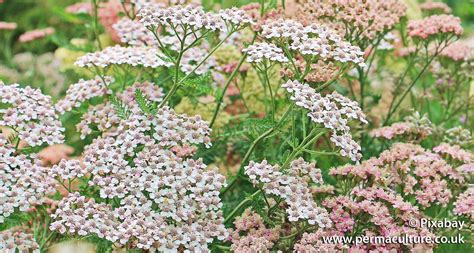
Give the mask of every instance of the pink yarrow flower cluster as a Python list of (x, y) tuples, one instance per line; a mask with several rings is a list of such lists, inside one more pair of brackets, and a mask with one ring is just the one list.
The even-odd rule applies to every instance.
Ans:
[[(412, 219), (421, 219), (421, 214), (417, 208), (408, 202), (405, 202), (401, 196), (392, 192), (376, 187), (371, 187), (367, 188), (354, 188), (349, 194), (355, 197), (339, 196), (324, 200), (323, 205), (330, 210), (330, 217), (334, 223), (334, 227), (325, 233), (340, 235), (339, 236), (350, 234), (359, 233), (366, 235), (392, 237), (406, 234), (414, 236), (433, 236), (427, 228), (409, 226), (408, 222)], [(417, 245), (390, 244), (386, 245), (372, 244), (354, 245), (349, 246), (353, 250), (366, 252), (373, 251), (382, 252), (395, 250), (402, 251), (409, 249), (413, 249)], [(363, 231), (354, 231), (360, 227), (364, 227)], [(425, 245), (429, 248), (434, 245)], [(336, 246), (341, 247), (344, 245), (337, 245)], [(368, 224), (372, 226), (363, 226)], [(361, 218), (355, 219), (356, 216)]]
[(307, 84), (303, 84), (296, 81), (289, 81), (282, 85), (291, 95), (290, 99), (295, 102), (295, 104), (308, 110), (307, 116), (314, 122), (323, 125), (332, 132), (331, 141), (337, 146), (341, 148), (341, 155), (349, 157), (352, 161), (357, 161), (361, 159), (360, 149), (362, 148), (352, 138), (350, 134), (350, 129), (348, 125), (349, 121), (354, 120), (358, 120), (363, 123), (367, 123), (365, 115), (357, 103), (335, 92), (324, 96), (318, 93)]
[(24, 88), (20, 88), (19, 84), (6, 85), (0, 81), (0, 102), (9, 106), (5, 109), (0, 109), (0, 126), (10, 127), (17, 133), (19, 138), (25, 141), (31, 146), (39, 146), (45, 143), (50, 145), (62, 143), (64, 139), (64, 130), (59, 119), (54, 110), (52, 104), (51, 97), (42, 94), (40, 90), (29, 87)]
[(398, 0), (383, 0), (385, 1), (372, 0), (310, 0), (300, 7), (304, 15), (303, 19), (308, 19), (309, 22), (324, 21), (331, 25), (346, 27), (344, 32), (346, 36), (362, 36), (369, 39), (375, 39), (378, 34), (391, 30), (400, 20), (406, 13), (407, 8), (403, 2)]
[(440, 52), (440, 56), (446, 57), (448, 59), (459, 62), (470, 62), (474, 61), (474, 46), (471, 40), (471, 42), (467, 41), (458, 41), (453, 43), (445, 48)]
[(456, 202), (453, 204), (455, 205), (454, 212), (455, 214), (460, 216), (463, 215), (469, 217), (471, 221), (474, 221), (474, 187), (469, 187), (467, 190), (459, 195)]
[(419, 205), (425, 208), (434, 204), (438, 204), (444, 206), (450, 203), (453, 197), (452, 189), (460, 185), (464, 180), (460, 173), (438, 155), (424, 149), (419, 145), (404, 143), (395, 143), (390, 150), (382, 152), (378, 158), (372, 158), (358, 165), (353, 165), (345, 166), (331, 170), (330, 174), (334, 176), (341, 176), (341, 178), (354, 177), (356, 183), (363, 182), (370, 185), (384, 185), (402, 189), (404, 195), (411, 195), (415, 197)]
[(295, 243), (294, 248), (294, 252), (328, 252), (326, 253), (333, 252), (338, 252), (343, 251), (344, 245), (340, 244), (332, 243), (324, 243), (323, 236), (327, 238), (333, 236), (337, 236), (334, 230), (327, 230), (319, 229), (314, 232), (308, 233), (307, 232), (302, 235), (300, 240)]
[(414, 38), (421, 39), (426, 39), (433, 36), (442, 35), (453, 35), (458, 36), (462, 35), (463, 31), (460, 18), (452, 15), (444, 15), (435, 15), (419, 20), (412, 20), (408, 23), (407, 30), (409, 36)]
[(253, 184), (261, 186), (265, 194), (276, 196), (282, 198), (288, 206), (286, 210), (289, 222), (295, 222), (301, 220), (307, 220), (310, 225), (317, 225), (322, 228), (330, 227), (332, 222), (328, 218), (326, 210), (319, 207), (314, 200), (312, 194), (309, 189), (309, 183), (313, 183), (318, 184), (322, 183), (321, 171), (315, 168), (315, 164), (311, 164), (306, 162), (301, 158), (292, 162), (289, 169), (289, 174), (284, 174), (279, 171), (279, 166), (270, 164), (265, 160), (260, 163), (256, 163), (252, 161), (245, 168), (245, 173)]
[(381, 137), (389, 140), (393, 139), (397, 137), (407, 137), (411, 141), (419, 141), (424, 139), (432, 134), (433, 130), (433, 126), (432, 122), (428, 119), (427, 115), (421, 115), (417, 112), (415, 112), (411, 115), (406, 117), (404, 122), (398, 122), (391, 125), (375, 129), (370, 132), (370, 135), (377, 138)]
[(384, 127), (375, 129), (371, 131), (370, 135), (377, 138), (382, 137), (386, 139), (390, 140), (398, 136), (399, 136), (403, 135), (407, 133), (411, 130), (413, 126), (410, 123), (406, 122), (398, 122), (388, 126)]
[(459, 161), (463, 163), (473, 163), (474, 161), (474, 155), (468, 151), (467, 151), (463, 149), (458, 145), (452, 145), (445, 143), (443, 143), (433, 148), (433, 151), (442, 155), (444, 155), (453, 159)]
[(234, 221), (235, 229), (231, 234), (231, 240), (232, 244), (231, 249), (235, 252), (267, 252), (272, 248), (279, 237), (279, 228), (275, 228), (271, 229), (266, 227), (263, 220), (260, 216), (249, 209), (246, 209), (243, 214)]
[(0, 22), (0, 30), (15, 30), (17, 28), (17, 24), (13, 22)]
[(169, 67), (173, 64), (164, 60), (165, 56), (157, 49), (152, 47), (124, 47), (117, 45), (112, 47), (108, 47), (101, 51), (87, 54), (79, 58), (74, 64), (80, 67), (100, 67), (104, 68), (111, 65), (118, 65), (125, 64), (133, 66), (138, 66), (154, 68), (162, 66)]
[(43, 38), (47, 36), (51, 35), (55, 32), (54, 28), (50, 27), (47, 28), (34, 30), (28, 31), (21, 35), (20, 34), (19, 41), (22, 42), (28, 42)]
[(430, 0), (427, 1), (423, 3), (419, 6), (421, 10), (426, 11), (438, 11), (442, 13), (447, 14), (451, 13), (452, 10), (451, 9), (448, 5), (442, 2), (434, 2)]

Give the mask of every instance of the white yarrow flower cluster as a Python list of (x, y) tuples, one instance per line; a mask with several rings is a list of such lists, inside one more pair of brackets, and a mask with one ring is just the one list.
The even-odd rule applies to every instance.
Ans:
[(80, 138), (83, 139), (93, 131), (91, 127), (92, 125), (96, 126), (99, 131), (102, 132), (109, 130), (120, 122), (120, 118), (117, 113), (114, 107), (111, 103), (107, 102), (107, 103), (97, 105), (89, 107), (87, 112), (82, 115), (81, 120), (76, 126), (77, 131), (80, 133)]
[(219, 10), (219, 14), (218, 14), (223, 20), (231, 23), (234, 25), (238, 26), (243, 24), (247, 24), (251, 25), (255, 23), (251, 17), (243, 10), (239, 9), (235, 7), (231, 7), (233, 8)]
[[(115, 129), (94, 140), (84, 151), (84, 166), (93, 177), (89, 185), (99, 187), (101, 199), (120, 199), (120, 207), (114, 208), (95, 203), (91, 200), (87, 201), (77, 194), (59, 205), (52, 228), (62, 233), (68, 232), (83, 235), (94, 233), (100, 237), (121, 245), (131, 242), (144, 249), (157, 249), (161, 251), (177, 251), (182, 248), (196, 252), (208, 251), (208, 245), (215, 237), (222, 241), (228, 234), (223, 222), (222, 205), (219, 196), (220, 190), (225, 184), (225, 178), (212, 170), (208, 170), (202, 161), (178, 156), (172, 148), (196, 144), (210, 145), (210, 129), (207, 123), (199, 118), (176, 114), (171, 108), (163, 107), (153, 114), (145, 115), (136, 107), (131, 106), (132, 114), (126, 119), (121, 119)], [(72, 206), (90, 208), (86, 210), (71, 211)], [(93, 219), (87, 217), (98, 217)], [(79, 215), (85, 213), (89, 215)]]
[(151, 31), (146, 28), (141, 22), (137, 21), (124, 17), (112, 26), (119, 37), (121, 42), (133, 46), (138, 47), (147, 46), (158, 47), (158, 42)]
[(363, 55), (364, 55), (363, 51), (357, 46), (353, 46), (349, 43), (342, 40), (340, 36), (335, 32), (323, 25), (315, 24), (305, 26), (298, 22), (291, 20), (277, 20), (262, 25), (262, 36), (267, 39), (272, 40), (277, 40), (281, 43), (281, 40), (286, 40), (292, 50), (296, 51), (304, 55), (308, 55), (317, 56), (326, 61), (332, 60), (344, 63), (350, 62), (361, 66), (365, 66)]
[(291, 94), (290, 98), (295, 104), (308, 110), (307, 114), (313, 122), (321, 124), (326, 128), (332, 131), (332, 135), (330, 139), (335, 145), (341, 148), (341, 155), (349, 157), (352, 161), (357, 161), (361, 159), (361, 147), (352, 138), (348, 124), (350, 120), (358, 120), (363, 123), (367, 123), (365, 115), (359, 106), (357, 102), (351, 100), (335, 92), (324, 96), (318, 93), (307, 84), (302, 84), (297, 81), (290, 80), (281, 86)]
[(3, 223), (5, 218), (10, 216), (16, 210), (24, 212), (33, 206), (42, 204), (46, 200), (44, 196), (55, 192), (55, 183), (47, 174), (47, 168), (38, 165), (39, 161), (29, 159), (24, 155), (15, 155), (15, 150), (13, 146), (9, 144), (3, 135), (0, 135), (0, 223)]
[(259, 43), (255, 43), (242, 51), (248, 54), (247, 61), (247, 62), (252, 63), (257, 63), (261, 62), (265, 60), (280, 62), (281, 63), (288, 62), (288, 58), (283, 54), (283, 50), (272, 44), (264, 43), (266, 42), (263, 42)]
[[(187, 74), (191, 72), (195, 67), (199, 63), (208, 55), (208, 50), (198, 47), (194, 47), (185, 51), (181, 59), (180, 66), (181, 71)], [(207, 60), (196, 69), (194, 73), (198, 75), (204, 74), (210, 71), (210, 70), (218, 65), (216, 60), (212, 55)]]
[(95, 79), (88, 80), (80, 79), (79, 82), (71, 85), (66, 92), (66, 96), (55, 104), (56, 111), (60, 113), (64, 113), (78, 107), (84, 102), (92, 98), (97, 97), (101, 97), (107, 94), (113, 93), (107, 87), (114, 81), (112, 77), (107, 76), (103, 79), (96, 75)]
[[(95, 126), (100, 132), (105, 132), (117, 126), (120, 121), (120, 117), (117, 113), (116, 109), (109, 100), (104, 103), (89, 107), (88, 111), (82, 115), (81, 120), (76, 126), (77, 129), (80, 133), (82, 139), (93, 132), (91, 126)], [(161, 102), (164, 94), (160, 87), (151, 82), (145, 82), (141, 83), (135, 83), (122, 92), (114, 95), (132, 112), (140, 110), (135, 97), (136, 90), (140, 90), (144, 98), (153, 102)]]
[(133, 66), (140, 66), (154, 68), (162, 66), (168, 67), (172, 66), (172, 63), (162, 60), (166, 57), (157, 49), (152, 47), (124, 47), (117, 45), (112, 47), (108, 47), (101, 51), (97, 52), (89, 53), (79, 58), (75, 63), (78, 67), (105, 67), (116, 64), (116, 65), (125, 64)]
[(183, 6), (178, 5), (165, 8), (157, 6), (148, 6), (140, 10), (137, 15), (145, 26), (150, 27), (168, 26), (175, 27), (190, 27), (193, 31), (202, 30), (221, 31), (225, 32), (227, 27), (230, 26), (238, 27), (253, 24), (253, 19), (243, 11), (236, 8), (222, 10), (218, 13), (205, 12), (201, 6)]
[(265, 160), (260, 163), (256, 163), (252, 161), (245, 168), (245, 174), (249, 176), (251, 182), (255, 185), (260, 185), (266, 194), (278, 196), (284, 200), (288, 206), (286, 210), (290, 222), (302, 220), (307, 220), (310, 225), (317, 225), (322, 228), (331, 227), (331, 221), (326, 210), (318, 206), (314, 200), (309, 188), (310, 183), (317, 184), (322, 183), (321, 171), (316, 168), (314, 164), (309, 164), (301, 158), (292, 162), (290, 166), (289, 174), (285, 174), (279, 171), (279, 166), (270, 164)]
[(31, 146), (39, 146), (45, 143), (52, 145), (64, 142), (64, 129), (52, 105), (51, 97), (46, 95), (42, 94), (40, 90), (29, 87), (21, 88), (18, 84), (6, 85), (0, 81), (0, 103), (8, 105), (7, 109), (0, 109), (0, 125), (14, 129), (20, 139), (26, 141)]
[(7, 253), (25, 252), (40, 253), (40, 246), (36, 241), (33, 234), (25, 232), (25, 228), (21, 227), (14, 227), (0, 232), (0, 252)]
[(85, 176), (86, 172), (86, 171), (81, 164), (79, 160), (68, 160), (62, 159), (59, 163), (59, 164), (53, 166), (49, 172), (49, 175), (53, 178), (55, 178), (65, 180), (72, 180)]

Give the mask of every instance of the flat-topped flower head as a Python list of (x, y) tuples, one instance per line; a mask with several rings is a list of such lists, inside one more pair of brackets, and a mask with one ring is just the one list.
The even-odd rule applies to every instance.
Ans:
[(445, 48), (440, 52), (440, 56), (441, 56), (456, 62), (473, 62), (474, 60), (474, 46), (471, 41), (458, 41), (453, 43)]
[[(222, 240), (229, 235), (223, 224), (222, 204), (219, 197), (220, 190), (225, 184), (225, 178), (214, 170), (208, 169), (201, 159), (190, 159), (197, 151), (196, 145), (203, 144), (207, 147), (211, 146), (209, 125), (198, 116), (190, 117), (186, 115), (178, 114), (168, 107), (159, 108), (152, 113), (145, 113), (138, 104), (136, 96), (138, 90), (144, 98), (153, 103), (162, 101), (163, 93), (161, 88), (149, 82), (135, 84), (115, 96), (130, 112), (126, 117), (118, 117), (116, 109), (108, 102), (90, 108), (90, 113), (85, 114), (81, 123), (84, 131), (81, 135), (90, 133), (89, 124), (95, 124), (104, 133), (84, 149), (83, 167), (76, 162), (63, 161), (52, 169), (52, 175), (57, 178), (72, 179), (89, 173), (93, 178), (88, 184), (99, 189), (98, 193), (102, 199), (118, 199), (120, 205), (111, 206), (97, 203), (93, 200), (88, 200), (78, 194), (71, 195), (59, 204), (51, 228), (57, 232), (84, 235), (95, 234), (121, 246), (131, 243), (142, 249), (156, 248), (162, 251), (173, 251), (179, 248), (198, 251), (208, 251), (208, 245), (215, 238)], [(185, 155), (180, 151), (187, 148)]]
[(4, 136), (0, 134), (0, 196), (2, 196), (0, 203), (0, 224), (4, 222), (4, 219), (16, 211), (24, 212), (33, 206), (43, 204), (46, 200), (46, 196), (55, 192), (55, 185), (54, 180), (48, 176), (48, 168), (40, 166), (38, 160), (32, 160), (24, 155), (15, 155), (15, 149), (13, 145), (7, 142)]
[(403, 135), (407, 133), (411, 130), (413, 126), (410, 123), (406, 122), (399, 122), (395, 123), (390, 126), (383, 127), (375, 129), (370, 132), (370, 135), (376, 138), (378, 138), (382, 137), (386, 139), (390, 140), (398, 136), (399, 136)]
[(406, 13), (407, 8), (403, 2), (398, 0), (386, 0), (382, 1), (374, 0), (363, 1), (359, 0), (309, 0), (302, 5), (297, 9), (300, 11), (299, 20), (309, 23), (322, 22), (338, 29), (348, 39), (352, 39), (356, 36), (369, 39), (375, 39), (377, 35), (390, 30), (395, 26)]
[(453, 197), (453, 190), (465, 181), (459, 171), (456, 170), (439, 155), (424, 149), (418, 145), (406, 143), (395, 143), (392, 148), (381, 153), (379, 157), (374, 157), (367, 160), (358, 165), (352, 166), (353, 165), (339, 167), (331, 170), (330, 174), (344, 178), (350, 177), (357, 178), (355, 182), (363, 182), (364, 185), (384, 185), (389, 186), (395, 189), (401, 189), (399, 193), (406, 195), (411, 195), (415, 197), (419, 206), (426, 208), (434, 204), (445, 206), (450, 203)]
[(87, 172), (84, 168), (84, 167), (79, 160), (66, 160), (64, 159), (59, 162), (59, 164), (53, 166), (49, 172), (49, 174), (52, 178), (56, 178), (60, 180), (73, 180), (84, 176)]
[(79, 82), (71, 85), (66, 92), (66, 96), (55, 104), (56, 111), (60, 113), (64, 113), (78, 107), (83, 103), (88, 100), (95, 97), (101, 97), (111, 93), (112, 92), (108, 87), (113, 81), (112, 77), (107, 76), (103, 78), (97, 76), (93, 79), (89, 80), (80, 79)]
[(474, 211), (473, 213), (474, 207), (474, 187), (471, 186), (464, 192), (459, 195), (456, 202), (454, 203), (455, 207), (454, 210), (454, 214), (458, 215), (459, 216), (467, 216), (472, 221), (474, 221)]
[(108, 47), (101, 51), (97, 52), (89, 53), (79, 58), (74, 64), (80, 67), (100, 67), (104, 68), (111, 65), (118, 65), (125, 64), (133, 66), (138, 66), (154, 68), (161, 67), (169, 67), (173, 64), (164, 60), (165, 56), (157, 49), (152, 47), (124, 47), (117, 45), (112, 47)]
[(406, 137), (409, 141), (414, 142), (418, 142), (424, 139), (432, 134), (433, 130), (433, 125), (426, 114), (422, 116), (419, 112), (415, 112), (411, 115), (406, 117), (404, 122), (398, 122), (391, 125), (375, 129), (370, 132), (370, 135), (376, 138), (384, 138), (389, 140), (393, 139), (397, 137)]
[(363, 53), (360, 48), (342, 40), (340, 36), (326, 26), (318, 24), (313, 24), (306, 26), (296, 21), (290, 20), (279, 20), (275, 21), (271, 21), (263, 25), (262, 26), (262, 36), (277, 43), (281, 43), (282, 40), (289, 44), (289, 49), (306, 56), (317, 56), (320, 60), (327, 61), (334, 61), (344, 63), (350, 62), (361, 66), (365, 65), (363, 57)]
[[(400, 234), (406, 234), (416, 236), (426, 236), (430, 237), (434, 236), (426, 227), (409, 226), (408, 222), (413, 219), (420, 219), (422, 215), (418, 208), (409, 202), (404, 200), (401, 195), (381, 187), (355, 187), (346, 195), (341, 195), (331, 198), (327, 198), (323, 201), (323, 205), (329, 210), (330, 217), (334, 224), (332, 228), (323, 230), (325, 234), (318, 236), (329, 236), (333, 235), (340, 236), (350, 234), (380, 236), (400, 236)], [(337, 253), (344, 248), (358, 252), (363, 248), (363, 252), (370, 251), (386, 251), (389, 246), (392, 250), (402, 251), (413, 248), (416, 245), (404, 244), (384, 244), (383, 246), (376, 244), (367, 244), (358, 246), (354, 245), (346, 245), (336, 244), (332, 246), (341, 250), (336, 250)], [(313, 241), (303, 241), (303, 246), (308, 247), (321, 245), (323, 242), (320, 237), (321, 242)], [(426, 245), (427, 249), (435, 245)], [(372, 224), (369, 226), (363, 226), (363, 224)], [(324, 244), (320, 247), (329, 247)]]
[(425, 2), (419, 5), (419, 6), (421, 10), (426, 12), (433, 13), (447, 14), (451, 13), (452, 10), (451, 9), (448, 5), (442, 2), (434, 2), (430, 0), (429, 0)]
[(436, 36), (459, 36), (463, 34), (463, 29), (461, 25), (461, 21), (459, 17), (456, 17), (452, 15), (447, 15), (444, 14), (440, 15), (435, 15), (419, 20), (412, 20), (408, 23), (407, 30), (409, 36), (413, 38), (420, 39), (424, 40)]
[(270, 251), (275, 244), (279, 237), (280, 228), (267, 228), (264, 223), (264, 220), (258, 214), (254, 212), (249, 209), (246, 209), (243, 214), (234, 221), (236, 229), (231, 233), (231, 240), (232, 244), (231, 249), (235, 252), (266, 252)]
[(241, 9), (235, 8), (237, 7), (231, 7), (233, 8), (223, 9), (219, 10), (219, 15), (221, 19), (232, 24), (233, 25), (237, 26), (246, 25), (251, 25), (255, 23), (251, 16), (248, 15), (247, 12)]
[(143, 23), (127, 18), (123, 18), (112, 26), (115, 31), (116, 31), (119, 38), (122, 43), (125, 43), (131, 46), (139, 47), (144, 46), (151, 46), (156, 47), (159, 45), (158, 42), (151, 31), (146, 28)]
[(178, 27), (176, 26), (189, 27), (194, 31), (201, 30), (219, 31), (224, 32), (229, 28), (234, 27), (238, 28), (255, 23), (252, 19), (245, 11), (235, 8), (219, 10), (221, 11), (218, 13), (207, 12), (200, 6), (193, 6), (189, 5), (185, 6), (178, 5), (164, 8), (156, 5), (143, 7), (138, 13), (140, 20), (147, 28), (165, 26)]
[(17, 226), (0, 232), (0, 251), (5, 253), (26, 252), (40, 253), (40, 246), (36, 241), (34, 235), (31, 233), (27, 232), (28, 228)]
[[(219, 197), (220, 190), (225, 184), (225, 178), (207, 167), (202, 161), (189, 158), (192, 154), (181, 156), (175, 152), (175, 147), (186, 147), (199, 144), (210, 145), (210, 129), (207, 123), (197, 117), (191, 117), (177, 114), (169, 108), (165, 107), (150, 115), (142, 113), (139, 108), (130, 103), (131, 115), (126, 119), (120, 119), (114, 130), (106, 132), (84, 149), (84, 165), (87, 172), (94, 176), (89, 184), (100, 188), (99, 193), (102, 199), (120, 199), (120, 207), (116, 208), (97, 206), (99, 208), (113, 209), (104, 212), (114, 214), (113, 221), (83, 221), (78, 223), (97, 222), (86, 229), (70, 231), (66, 216), (59, 214), (53, 228), (59, 231), (80, 232), (85, 234), (98, 233), (94, 228), (109, 224), (116, 224), (104, 229), (105, 239), (123, 245), (129, 243), (137, 243), (137, 247), (144, 249), (156, 247), (164, 251), (177, 249), (183, 247), (190, 250), (203, 251), (208, 250), (207, 245), (215, 238), (222, 240), (227, 236), (227, 231), (223, 225), (222, 204)], [(154, 90), (147, 91), (144, 85), (143, 92), (155, 100), (162, 97), (153, 98)], [(127, 228), (141, 232), (132, 234)], [(132, 96), (127, 91), (120, 96)], [(66, 210), (59, 205), (58, 209)], [(137, 84), (136, 89), (142, 87)], [(93, 207), (91, 213), (97, 208)], [(152, 205), (157, 207), (152, 209)]]
[(334, 93), (323, 96), (307, 84), (303, 84), (297, 81), (290, 80), (281, 86), (291, 94), (290, 99), (298, 106), (308, 110), (307, 114), (314, 123), (321, 124), (332, 132), (331, 141), (337, 146), (341, 148), (341, 155), (349, 157), (353, 161), (360, 160), (361, 156), (360, 152), (361, 148), (352, 138), (349, 132), (350, 130), (348, 123), (352, 120), (357, 120), (363, 123), (367, 123), (365, 115), (359, 106), (357, 102), (351, 100), (335, 92)]
[(61, 124), (52, 104), (51, 97), (46, 95), (42, 94), (40, 90), (29, 87), (21, 88), (18, 84), (6, 85), (0, 81), (0, 102), (7, 105), (7, 109), (0, 109), (0, 126), (10, 127), (16, 131), (20, 139), (26, 141), (31, 146), (39, 146), (45, 143), (49, 145), (62, 143), (64, 139), (64, 129)]
[(0, 30), (15, 30), (17, 28), (17, 24), (13, 22), (0, 22)]
[(248, 54), (247, 62), (252, 63), (259, 63), (266, 60), (273, 62), (279, 62), (281, 63), (288, 62), (288, 58), (283, 54), (283, 50), (272, 44), (270, 44), (263, 42), (259, 42), (261, 43), (256, 43), (243, 50), (243, 52)]
[(251, 182), (255, 185), (259, 185), (263, 190), (265, 194), (272, 195), (282, 198), (288, 206), (286, 210), (289, 222), (294, 222), (302, 220), (307, 220), (310, 225), (317, 225), (322, 228), (331, 227), (331, 222), (328, 218), (326, 210), (319, 207), (314, 200), (311, 192), (309, 188), (309, 184), (318, 184), (322, 183), (321, 174), (320, 170), (316, 168), (314, 164), (310, 164), (301, 159), (299, 159), (292, 162), (289, 169), (290, 173), (286, 174), (279, 171), (279, 166), (270, 164), (265, 160), (260, 163), (256, 163), (252, 160), (245, 168), (245, 174), (249, 177)]
[(445, 143), (443, 143), (433, 148), (433, 151), (442, 155), (444, 155), (448, 157), (463, 163), (473, 163), (474, 161), (474, 155), (470, 152), (461, 148), (459, 145), (452, 145)]
[[(81, 139), (92, 133), (92, 128), (96, 128), (101, 132), (106, 132), (118, 126), (120, 121), (120, 116), (116, 108), (109, 99), (105, 103), (91, 106), (86, 113), (82, 115), (81, 122), (76, 125), (77, 130), (81, 133)], [(127, 109), (129, 113), (135, 113), (141, 111), (136, 99), (136, 92), (140, 91), (143, 97), (151, 102), (161, 102), (164, 94), (162, 88), (151, 82), (147, 82), (139, 83), (137, 82), (123, 91), (124, 92), (116, 93), (115, 95), (119, 102), (123, 104)]]
[(43, 38), (50, 35), (54, 34), (55, 31), (54, 28), (50, 27), (47, 28), (34, 30), (28, 31), (21, 35), (20, 34), (19, 41), (24, 43), (26, 42), (29, 42)]

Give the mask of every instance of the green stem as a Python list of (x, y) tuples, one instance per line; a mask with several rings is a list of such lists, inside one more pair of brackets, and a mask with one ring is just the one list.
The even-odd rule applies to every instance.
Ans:
[[(239, 62), (236, 67), (231, 74), (224, 85), (224, 87), (221, 93), (222, 94), (218, 96), (216, 103), (216, 107), (214, 111), (213, 116), (210, 122), (210, 125), (211, 129), (214, 124), (220, 109), (224, 96), (230, 84), (240, 69), (247, 56), (247, 53), (244, 53), (239, 61)], [(258, 35), (257, 34), (255, 33), (251, 43), (252, 45)]]
[(240, 209), (248, 203), (252, 201), (254, 197), (263, 192), (260, 190), (258, 190), (251, 195), (247, 197), (236, 206), (229, 215), (225, 218), (224, 223), (225, 224), (226, 224), (233, 219), (233, 218), (237, 213)]
[(94, 21), (93, 19), (94, 25), (94, 35), (98, 44), (99, 49), (102, 50), (102, 46), (99, 38), (98, 27), (98, 2), (100, 2), (100, 0), (92, 0), (93, 9)]
[[(410, 91), (416, 83), (418, 80), (426, 70), (434, 59), (436, 57), (437, 53), (435, 53), (435, 55), (431, 57), (414, 79), (408, 87), (402, 94), (402, 95), (398, 101), (393, 108), (394, 109), (389, 109), (389, 112), (383, 124), (383, 126), (386, 126), (390, 119), (396, 111), (400, 105), (403, 101), (406, 96)], [(392, 102), (396, 100), (394, 98), (394, 100)]]
[(271, 85), (268, 75), (268, 73), (269, 67), (268, 69), (265, 63), (265, 69), (263, 72), (264, 77), (264, 81), (269, 90), (271, 101), (271, 106), (272, 120), (274, 123), (275, 119), (276, 109), (275, 103), (275, 99)]
[(324, 134), (327, 132), (323, 130), (315, 135), (317, 129), (313, 129), (307, 137), (301, 142), (299, 146), (292, 151), (284, 163), (281, 167), (281, 171), (282, 170), (286, 169), (296, 156), (317, 140)]
[(195, 67), (185, 76), (180, 80), (178, 82), (179, 74), (179, 66), (184, 52), (183, 48), (184, 46), (185, 36), (183, 39), (181, 45), (180, 52), (177, 59), (175, 69), (175, 80), (174, 84), (172, 88), (168, 93), (163, 100), (159, 105), (160, 108), (164, 106), (170, 99), (178, 89), (181, 84), (192, 74), (218, 49), (233, 33), (234, 32), (230, 32), (227, 36), (218, 43)]
[(190, 72), (179, 81), (179, 83), (182, 83), (192, 74), (211, 56), (233, 33), (233, 31), (232, 31), (223, 39), (207, 54), (205, 58), (198, 63)]
[(316, 92), (319, 92), (323, 90), (327, 87), (329, 86), (336, 81), (340, 74), (344, 72), (347, 67), (348, 66), (345, 66), (341, 68), (334, 77), (329, 80), (325, 83), (320, 86), (316, 89)]

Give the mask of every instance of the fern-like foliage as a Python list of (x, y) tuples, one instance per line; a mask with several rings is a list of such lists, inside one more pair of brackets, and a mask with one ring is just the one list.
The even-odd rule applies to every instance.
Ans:
[(115, 97), (111, 97), (110, 101), (118, 115), (121, 119), (126, 119), (130, 116), (130, 112), (127, 105), (126, 105)]
[(261, 118), (251, 118), (244, 121), (238, 123), (231, 126), (226, 126), (216, 134), (216, 137), (221, 138), (228, 138), (245, 136), (249, 136), (258, 135), (266, 131), (275, 126), (275, 123), (271, 119), (267, 118), (259, 119)]
[(158, 109), (158, 103), (150, 101), (147, 100), (144, 96), (141, 90), (137, 89), (135, 92), (135, 98), (138, 105), (141, 110), (146, 114), (156, 114)]

